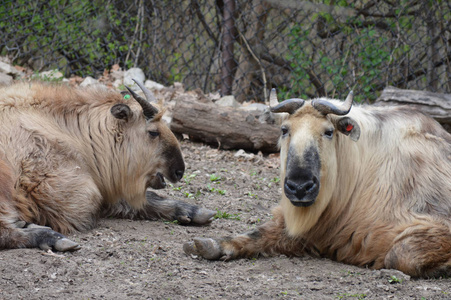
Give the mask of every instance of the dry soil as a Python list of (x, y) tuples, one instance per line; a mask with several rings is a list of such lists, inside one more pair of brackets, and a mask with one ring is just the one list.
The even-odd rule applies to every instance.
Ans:
[(209, 261), (185, 255), (182, 250), (182, 244), (196, 236), (215, 237), (237, 234), (248, 230), (271, 218), (271, 208), (277, 204), (280, 192), (279, 181), (279, 164), (277, 156), (264, 157), (260, 155), (219, 150), (200, 144), (184, 141), (182, 147), (187, 165), (185, 176), (181, 182), (158, 192), (165, 196), (180, 199), (218, 211), (218, 217), (210, 225), (201, 227), (183, 226), (168, 221), (136, 221), (112, 219), (101, 220), (97, 228), (88, 232), (74, 234), (69, 237), (82, 245), (81, 250), (70, 253), (56, 253), (33, 249), (24, 249), (0, 251), (0, 299), (451, 299), (451, 279), (414, 280), (395, 270), (371, 270), (311, 257), (291, 258), (283, 256), (254, 259), (243, 259), (229, 262)]

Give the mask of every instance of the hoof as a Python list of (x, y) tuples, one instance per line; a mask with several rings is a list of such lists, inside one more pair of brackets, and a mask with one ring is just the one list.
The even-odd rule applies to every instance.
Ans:
[(217, 212), (215, 211), (204, 208), (200, 208), (196, 213), (193, 218), (192, 222), (196, 224), (202, 225), (211, 223), (213, 220)]
[(29, 242), (25, 247), (32, 248), (39, 248), (43, 250), (71, 251), (79, 250), (80, 246), (76, 243), (70, 240), (61, 234), (52, 230), (47, 227), (39, 226), (31, 226), (20, 230), (28, 237)]
[(81, 249), (80, 245), (66, 238), (63, 238), (57, 241), (56, 242), (54, 248), (58, 251), (75, 251)]
[(217, 260), (221, 258), (222, 254), (221, 248), (218, 242), (210, 238), (195, 238), (193, 242), (184, 243), (183, 248), (184, 252), (189, 255), (199, 255), (206, 259), (211, 260)]
[(192, 222), (191, 218), (190, 218), (187, 216), (179, 216), (178, 215), (177, 220), (179, 223), (184, 225), (189, 224)]
[(188, 255), (195, 255), (195, 256), (199, 255), (199, 254), (196, 249), (194, 242), (188, 242), (183, 244), (183, 251)]
[(13, 223), (14, 227), (19, 228), (25, 228), (27, 224), (25, 221), (17, 221)]
[(27, 228), (31, 228), (44, 229), (51, 229), (51, 227), (45, 226), (43, 226), (35, 224), (31, 223), (33, 224), (29, 224), (25, 227)]

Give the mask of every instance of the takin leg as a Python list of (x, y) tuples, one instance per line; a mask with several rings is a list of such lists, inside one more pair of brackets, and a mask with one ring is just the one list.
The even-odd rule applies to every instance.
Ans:
[(122, 201), (115, 205), (106, 207), (102, 213), (102, 217), (109, 217), (110, 216), (122, 218), (151, 220), (164, 219), (172, 221), (176, 220), (182, 224), (189, 224), (202, 225), (210, 223), (217, 211), (207, 209), (178, 200), (166, 199), (149, 190), (146, 193), (147, 201), (143, 209), (138, 210), (133, 208), (124, 201)]
[(61, 251), (76, 250), (80, 247), (62, 235), (54, 231), (47, 227), (38, 226), (24, 221), (19, 221), (19, 215), (17, 209), (17, 204), (14, 199), (14, 186), (12, 172), (8, 165), (2, 160), (0, 160), (0, 249), (29, 248), (53, 249)]
[(393, 246), (387, 254), (385, 258), (385, 267), (399, 270), (413, 277), (438, 277), (443, 275), (447, 276), (451, 276), (451, 228), (449, 224), (439, 223), (424, 223), (422, 222), (408, 227), (400, 234), (396, 238)]
[(76, 243), (68, 239), (60, 233), (54, 231), (50, 228), (33, 224), (27, 223), (23, 221), (18, 221), (12, 226), (6, 226), (0, 222), (0, 249), (29, 248), (39, 248), (43, 250), (47, 250), (51, 249), (59, 251), (71, 251), (80, 249), (80, 246)]
[(290, 237), (286, 232), (284, 218), (282, 213), (280, 207), (276, 207), (273, 212), (274, 216), (272, 220), (263, 224), (252, 231), (232, 238), (229, 237), (217, 239), (207, 238), (195, 238), (193, 242), (188, 242), (183, 245), (184, 252), (189, 255), (191, 254), (198, 255), (210, 260), (227, 260), (248, 257), (254, 257), (260, 255), (269, 256), (267, 255), (284, 254), (290, 256), (301, 256), (305, 251), (305, 246), (302, 239)]

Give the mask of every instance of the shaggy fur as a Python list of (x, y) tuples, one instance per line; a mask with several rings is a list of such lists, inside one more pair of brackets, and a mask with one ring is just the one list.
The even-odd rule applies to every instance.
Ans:
[[(175, 210), (178, 203), (171, 205), (172, 211), (151, 193), (145, 191), (154, 180), (161, 182), (156, 174), (160, 173), (172, 181), (180, 180), (184, 170), (184, 164), (178, 142), (165, 123), (161, 120), (162, 110), (158, 103), (151, 104), (160, 111), (151, 119), (146, 121), (141, 106), (132, 98), (126, 101), (120, 93), (101, 88), (73, 89), (67, 87), (32, 83), (23, 83), (0, 89), (0, 122), (2, 126), (0, 133), (0, 248), (38, 247), (45, 248), (52, 245), (41, 246), (40, 236), (48, 234), (51, 241), (55, 235), (60, 240), (60, 235), (29, 228), (30, 223), (47, 226), (60, 233), (65, 234), (78, 230), (86, 230), (95, 226), (98, 217), (105, 208), (117, 215), (134, 217), (136, 213), (124, 213), (133, 211), (146, 210), (149, 216), (159, 216), (159, 206), (167, 217), (176, 217)], [(158, 132), (159, 136), (150, 137), (149, 132)], [(156, 211), (151, 215), (149, 205)]]
[[(280, 139), (281, 153), (281, 183), (286, 176), (288, 148), (295, 148), (301, 166), (304, 162), (301, 155), (311, 146), (319, 151), (321, 166), (320, 191), (313, 205), (306, 207), (295, 207), (283, 192), (280, 206), (275, 208), (273, 220), (259, 227), (255, 231), (233, 238), (218, 239), (214, 243), (208, 239), (195, 239), (194, 243), (187, 243), (184, 247), (187, 253), (196, 253), (206, 257), (211, 250), (216, 248), (216, 254), (212, 259), (225, 259), (263, 255), (285, 254), (298, 256), (306, 253), (364, 267), (397, 269), (415, 277), (451, 275), (451, 136), (434, 120), (418, 112), (405, 107), (384, 107), (354, 106), (346, 117), (355, 121), (361, 132), (360, 138), (356, 141), (338, 131), (337, 124), (344, 117), (333, 115), (324, 116), (313, 108), (307, 100), (305, 105), (287, 118), (284, 123), (290, 134)], [(332, 139), (325, 138), (323, 132), (330, 128), (336, 128)], [(337, 100), (327, 100), (338, 105)]]

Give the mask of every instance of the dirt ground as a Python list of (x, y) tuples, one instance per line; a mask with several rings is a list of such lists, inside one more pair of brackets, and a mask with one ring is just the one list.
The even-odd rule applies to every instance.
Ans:
[(197, 236), (214, 237), (237, 234), (248, 230), (271, 218), (270, 209), (277, 204), (280, 192), (278, 157), (217, 150), (207, 146), (186, 141), (181, 146), (188, 166), (183, 181), (159, 192), (165, 196), (180, 199), (218, 211), (218, 217), (210, 225), (201, 227), (183, 226), (168, 221), (137, 221), (110, 219), (101, 220), (95, 230), (69, 236), (82, 245), (81, 250), (70, 253), (55, 253), (34, 249), (0, 251), (0, 299), (261, 299), (451, 299), (451, 279), (414, 280), (395, 270), (371, 270), (338, 263), (329, 260), (306, 257), (299, 258), (277, 257), (239, 260), (227, 262), (209, 261), (185, 255), (182, 250), (183, 243)]

